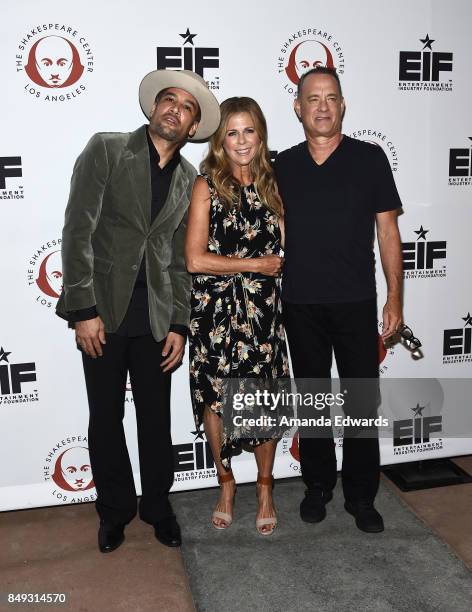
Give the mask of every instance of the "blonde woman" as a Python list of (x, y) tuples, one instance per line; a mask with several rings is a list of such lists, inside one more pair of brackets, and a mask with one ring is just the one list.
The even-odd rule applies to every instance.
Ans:
[[(190, 207), (186, 245), (187, 268), (193, 275), (192, 305), (189, 341), (190, 355), (190, 381), (194, 414), (197, 428), (203, 425), (212, 450), (220, 484), (220, 496), (212, 517), (213, 526), (219, 530), (231, 526), (236, 486), (231, 467), (231, 455), (241, 447), (242, 440), (234, 430), (226, 431), (221, 417), (224, 409), (222, 398), (223, 381), (228, 378), (259, 378), (270, 379), (289, 376), (289, 371), (284, 330), (281, 315), (280, 286), (282, 235), (282, 207), (269, 157), (266, 121), (258, 104), (250, 97), (234, 97), (221, 103), (221, 124), (210, 141), (208, 153), (200, 168), (202, 175), (196, 179)], [(257, 487), (258, 505), (256, 528), (263, 535), (272, 534), (277, 522), (272, 496), (273, 481), (272, 472), (277, 439), (267, 436), (245, 440), (253, 447), (258, 469)]]

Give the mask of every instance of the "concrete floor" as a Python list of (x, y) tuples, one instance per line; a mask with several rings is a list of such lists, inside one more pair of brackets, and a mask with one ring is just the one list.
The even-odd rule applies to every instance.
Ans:
[[(2, 513), (0, 519), (0, 592), (41, 593), (66, 593), (68, 603), (52, 608), (86, 612), (152, 612), (193, 612), (194, 606), (180, 551), (163, 546), (155, 538), (151, 527), (136, 519), (126, 529), (126, 540), (116, 552), (101, 555), (97, 547), (98, 520), (93, 504), (81, 504)], [(52, 606), (31, 605), (25, 606), (3, 604), (0, 609), (19, 610), (48, 609)]]
[[(189, 612), (195, 609), (180, 550), (167, 548), (155, 540), (152, 528), (136, 519), (127, 527), (125, 543), (114, 553), (106, 555), (98, 553), (97, 536), (98, 519), (92, 503), (0, 513), (0, 592), (39, 592), (66, 593), (67, 603), (59, 608), (81, 612), (113, 612), (117, 611), (148, 612)], [(472, 570), (472, 484), (468, 484), (406, 493), (402, 493), (386, 478), (382, 479), (395, 494), (449, 546), (468, 568)], [(472, 474), (472, 455), (454, 460), (464, 469)], [(13, 610), (50, 609), (42, 606), (6, 606), (0, 602), (0, 610)]]
[[(392, 489), (408, 506), (414, 513), (432, 529), (434, 533), (446, 543), (464, 563), (472, 571), (472, 483), (408, 492), (401, 492), (388, 478), (383, 478), (384, 482), (388, 484)], [(454, 461), (465, 471), (472, 475), (472, 456), (454, 458)]]

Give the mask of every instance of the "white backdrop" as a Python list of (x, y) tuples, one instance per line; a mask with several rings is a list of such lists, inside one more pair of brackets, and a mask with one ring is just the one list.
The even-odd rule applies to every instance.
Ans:
[[(61, 283), (60, 236), (73, 162), (95, 131), (132, 131), (145, 121), (138, 104), (137, 87), (143, 75), (171, 58), (166, 67), (200, 69), (194, 58), (203, 58), (203, 74), (220, 101), (232, 95), (252, 95), (260, 104), (268, 120), (271, 150), (280, 151), (304, 139), (292, 108), (294, 84), (290, 61), (333, 63), (340, 73), (347, 105), (343, 133), (380, 144), (388, 155), (405, 209), (400, 226), (409, 268), (405, 282), (405, 318), (424, 345), (424, 358), (415, 361), (402, 345), (388, 351), (380, 366), (382, 377), (468, 378), (471, 370), (472, 282), (470, 273), (471, 181), (470, 69), (472, 8), (468, 0), (440, 1), (338, 0), (337, 4), (308, 0), (258, 2), (242, 0), (235, 4), (185, 0), (170, 6), (145, 0), (66, 3), (55, 0), (21, 0), (3, 7), (0, 64), (2, 78), (0, 166), (1, 288), (0, 311), (0, 510), (94, 500), (93, 476), (87, 470), (87, 404), (80, 357), (74, 346), (73, 335), (53, 313)], [(195, 437), (189, 395), (186, 361), (173, 378), (172, 413), (177, 473), (174, 490), (212, 485), (217, 481), (205, 441)], [(403, 455), (394, 454), (393, 438), (382, 439), (382, 463), (460, 454), (472, 451), (472, 433), (467, 437), (451, 439), (444, 435), (434, 450), (420, 443), (405, 446)], [(275, 474), (280, 477), (298, 474), (299, 465), (293, 440), (284, 438), (278, 446)], [(37, 42), (42, 55), (73, 55), (73, 70), (61, 82), (62, 67), (33, 66)], [(132, 393), (126, 393), (126, 431), (139, 489), (139, 481)], [(254, 459), (247, 452), (233, 461), (237, 480), (248, 481), (255, 478)], [(198, 167), (206, 145), (188, 144), (183, 154)], [(408, 419), (420, 398), (406, 396), (396, 415)], [(386, 283), (378, 269), (379, 307), (383, 305)], [(77, 471), (83, 479), (82, 491), (76, 488)], [(51, 88), (50, 74), (58, 74)]]

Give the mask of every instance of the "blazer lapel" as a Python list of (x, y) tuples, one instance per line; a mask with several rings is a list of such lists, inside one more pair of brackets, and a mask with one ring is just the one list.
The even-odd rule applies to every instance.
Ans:
[(149, 152), (146, 134), (146, 126), (142, 126), (130, 135), (128, 146), (124, 154), (125, 162), (128, 170), (130, 181), (137, 205), (138, 213), (142, 218), (147, 229), (150, 225), (151, 211), (151, 189), (150, 166)]
[(182, 164), (179, 164), (175, 169), (172, 178), (167, 199), (159, 213), (154, 220), (151, 226), (151, 231), (154, 230), (165, 222), (174, 213), (186, 191), (189, 180), (182, 168)]

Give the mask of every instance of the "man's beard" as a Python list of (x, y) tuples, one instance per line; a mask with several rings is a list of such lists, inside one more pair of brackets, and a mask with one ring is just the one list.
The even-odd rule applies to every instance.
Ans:
[(158, 136), (170, 142), (175, 142), (179, 141), (179, 127), (173, 127), (166, 125), (162, 122), (158, 122), (153, 126), (151, 128), (151, 132), (153, 132)]

